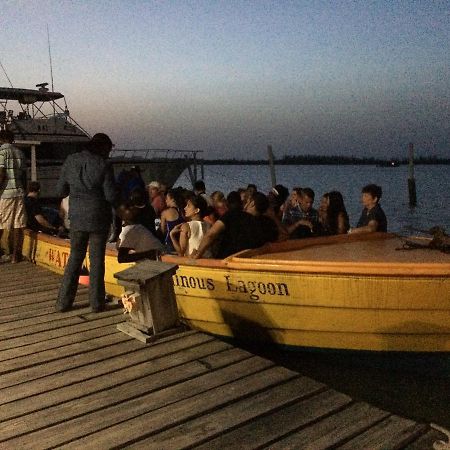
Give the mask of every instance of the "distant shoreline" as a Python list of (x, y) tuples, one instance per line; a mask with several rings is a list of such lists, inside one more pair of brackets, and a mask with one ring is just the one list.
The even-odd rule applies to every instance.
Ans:
[[(401, 160), (397, 159), (387, 159), (363, 158), (316, 156), (311, 156), (307, 155), (296, 157), (286, 157), (282, 159), (278, 159), (274, 161), (274, 165), (373, 165), (381, 167), (397, 167), (401, 165), (409, 165), (406, 159)], [(253, 160), (231, 159), (202, 159), (203, 165), (268, 165), (268, 160)], [(415, 165), (450, 165), (450, 158), (437, 158), (431, 157), (429, 158), (417, 158), (413, 161)]]

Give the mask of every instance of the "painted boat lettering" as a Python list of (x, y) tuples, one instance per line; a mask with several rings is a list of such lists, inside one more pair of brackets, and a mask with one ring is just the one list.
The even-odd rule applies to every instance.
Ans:
[(214, 281), (210, 278), (205, 279), (205, 278), (189, 276), (181, 275), (174, 275), (173, 277), (174, 285), (178, 287), (205, 290), (215, 290)]
[[(289, 289), (287, 284), (278, 282), (274, 283), (270, 282), (254, 281), (247, 281), (228, 275), (224, 275), (224, 282), (223, 284), (227, 292), (233, 292), (245, 294), (249, 294), (250, 300), (259, 300), (261, 295), (278, 296), (290, 296)], [(216, 284), (221, 282), (210, 278), (205, 278), (194, 276), (178, 275), (178, 274), (173, 277), (175, 287), (190, 289), (207, 290), (212, 291), (216, 290)]]
[(250, 294), (249, 298), (252, 300), (259, 300), (261, 295), (270, 295), (289, 296), (289, 292), (288, 287), (286, 283), (279, 283), (252, 281), (246, 281), (239, 279), (235, 279), (233, 280), (231, 276), (225, 275), (227, 291), (232, 292), (248, 293)]
[(48, 262), (52, 265), (56, 266), (60, 268), (64, 268), (66, 267), (69, 255), (69, 252), (61, 251), (57, 249), (55, 249), (49, 248), (47, 253), (48, 257)]

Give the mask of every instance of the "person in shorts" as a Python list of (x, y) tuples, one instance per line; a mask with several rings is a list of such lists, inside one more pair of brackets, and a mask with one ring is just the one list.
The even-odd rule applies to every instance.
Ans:
[(21, 255), (23, 236), (23, 230), (26, 226), (26, 218), (24, 202), (24, 197), (26, 181), (26, 167), (25, 158), (22, 151), (13, 145), (14, 139), (14, 134), (8, 130), (0, 130), (0, 241), (5, 229), (12, 234), (12, 245), (11, 262), (15, 263), (21, 260)]

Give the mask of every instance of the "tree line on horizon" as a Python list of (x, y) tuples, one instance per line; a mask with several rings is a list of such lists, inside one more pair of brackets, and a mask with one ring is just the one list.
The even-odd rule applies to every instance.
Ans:
[[(364, 158), (351, 156), (350, 157), (339, 155), (285, 155), (281, 158), (275, 158), (274, 163), (278, 165), (379, 165), (383, 166), (398, 165), (404, 165), (409, 163), (407, 158), (400, 159), (396, 158), (391, 158), (385, 159), (381, 158), (369, 157)], [(242, 164), (251, 165), (266, 165), (269, 161), (262, 159), (248, 159), (226, 158), (219, 158), (217, 159), (204, 159), (204, 164), (238, 165)], [(414, 163), (418, 165), (423, 164), (442, 164), (446, 165), (450, 164), (450, 158), (442, 158), (435, 156), (424, 156), (414, 158)]]

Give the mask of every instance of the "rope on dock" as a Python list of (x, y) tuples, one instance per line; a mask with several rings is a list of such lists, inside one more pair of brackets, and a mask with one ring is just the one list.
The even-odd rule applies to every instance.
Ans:
[(430, 427), (446, 435), (447, 437), (447, 443), (442, 440), (438, 440), (433, 443), (433, 449), (436, 450), (450, 450), (450, 431), (449, 431), (442, 427), (431, 422)]

